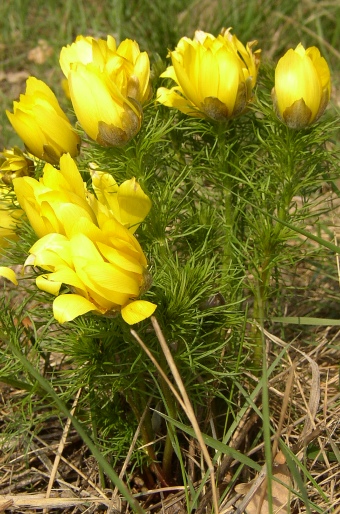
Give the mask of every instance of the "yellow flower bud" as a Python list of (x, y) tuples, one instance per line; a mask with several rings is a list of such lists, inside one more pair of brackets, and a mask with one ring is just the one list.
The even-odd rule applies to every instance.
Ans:
[(294, 49), (288, 50), (284, 56), (278, 62), (275, 72), (275, 85), (272, 91), (274, 109), (279, 119), (289, 127), (295, 129), (301, 129), (306, 127), (317, 121), (324, 111), (328, 103), (330, 96), (330, 73), (328, 65), (325, 59), (321, 56), (319, 51), (316, 47), (312, 47), (305, 49), (301, 43)]
[(78, 36), (74, 43), (63, 48), (60, 55), (60, 64), (63, 72), (68, 80), (70, 95), (74, 110), (81, 125), (90, 138), (105, 146), (123, 146), (138, 133), (142, 120), (142, 105), (150, 99), (151, 94), (149, 57), (146, 52), (141, 52), (137, 43), (131, 40), (125, 40), (117, 47), (113, 37), (108, 36), (107, 41), (90, 37)]
[[(54, 316), (61, 323), (71, 320), (80, 315), (90, 311), (107, 315), (120, 313), (126, 322), (132, 324), (151, 316), (156, 307), (153, 303), (136, 299), (145, 291), (148, 283), (147, 260), (133, 232), (147, 214), (151, 206), (151, 202), (133, 178), (118, 186), (112, 177), (96, 170), (93, 174), (93, 184), (97, 198), (87, 190), (75, 163), (69, 155), (63, 155), (60, 161), (60, 171), (47, 163), (44, 168), (43, 176), (39, 182), (31, 177), (14, 178), (13, 184), (19, 203), (25, 211), (34, 230), (40, 238), (32, 247), (26, 265), (38, 266), (47, 272), (37, 278), (37, 286), (41, 289), (57, 296), (53, 305)], [(58, 296), (62, 283), (69, 287), (71, 293)]]
[(11, 149), (4, 149), (0, 154), (0, 178), (2, 182), (6, 184), (10, 184), (14, 178), (22, 176), (27, 176), (34, 172), (34, 168), (35, 168), (33, 160), (26, 156), (18, 147), (14, 147)]
[(202, 31), (196, 31), (194, 40), (185, 37), (180, 40), (175, 50), (170, 53), (172, 65), (160, 76), (170, 78), (178, 84), (170, 90), (164, 87), (159, 88), (157, 92), (157, 100), (164, 105), (177, 108), (182, 112), (189, 115), (199, 117), (207, 117), (217, 121), (225, 121), (244, 112), (252, 96), (252, 90), (255, 84), (260, 60), (260, 49), (253, 53), (251, 48), (256, 44), (256, 40), (245, 46), (227, 29), (217, 37)]
[(53, 164), (57, 164), (62, 154), (69, 153), (74, 157), (79, 154), (80, 139), (72, 127), (67, 117), (60, 107), (56, 97), (49, 87), (43, 82), (33, 77), (28, 77), (26, 85), (26, 93), (20, 96), (19, 102), (13, 102), (14, 113), (6, 111), (8, 118), (16, 132), (23, 141), (28, 151), (35, 156), (45, 161)]

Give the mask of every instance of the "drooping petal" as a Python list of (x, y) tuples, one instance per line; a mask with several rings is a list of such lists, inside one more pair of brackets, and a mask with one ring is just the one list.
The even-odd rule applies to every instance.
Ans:
[(18, 283), (15, 272), (10, 268), (6, 267), (0, 266), (0, 276), (6, 278), (11, 281), (14, 285), (18, 285)]
[(156, 305), (150, 302), (143, 300), (136, 300), (123, 307), (121, 311), (121, 314), (125, 322), (132, 325), (141, 321), (149, 317), (153, 314), (157, 307)]
[(79, 316), (91, 311), (97, 311), (96, 306), (91, 302), (85, 298), (79, 295), (75, 294), (62, 294), (55, 299), (53, 303), (53, 314), (56, 320), (61, 324), (74, 319)]
[(61, 282), (53, 282), (49, 280), (48, 279), (46, 275), (41, 275), (36, 278), (36, 284), (39, 289), (54, 295), (56, 296), (59, 294), (60, 288), (62, 284)]
[(196, 107), (190, 102), (182, 96), (176, 92), (176, 88), (172, 88), (171, 90), (162, 87), (157, 90), (157, 101), (164, 105), (168, 107), (173, 107), (179, 110), (185, 114), (192, 116), (197, 117), (201, 116), (198, 107)]

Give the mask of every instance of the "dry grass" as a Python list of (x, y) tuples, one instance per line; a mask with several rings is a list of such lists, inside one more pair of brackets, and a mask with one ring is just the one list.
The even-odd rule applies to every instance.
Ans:
[[(276, 432), (273, 441), (279, 437), (308, 472), (303, 478), (310, 502), (318, 506), (320, 512), (334, 512), (340, 501), (340, 457), (338, 447), (340, 436), (340, 401), (338, 364), (340, 356), (339, 336), (340, 331), (330, 327), (313, 330), (314, 346), (306, 345), (297, 337), (290, 341), (284, 341), (272, 333), (265, 331), (268, 360), (272, 361), (283, 347), (287, 349), (286, 355), (281, 364), (282, 371), (269, 380), (271, 422)], [(32, 431), (7, 441), (2, 445), (0, 489), (0, 512), (34, 513), (43, 510), (53, 513), (108, 512), (123, 511), (118, 495), (111, 496), (114, 491), (100, 487), (99, 471), (95, 462), (84, 447), (76, 433), (56, 417), (52, 417), (41, 425), (38, 434), (32, 425)], [(183, 486), (151, 490), (146, 488), (141, 475), (130, 476), (128, 461), (124, 478), (129, 484), (146, 512), (185, 512)], [(259, 416), (250, 408), (233, 434), (229, 445), (244, 452), (260, 464), (264, 463), (263, 442), (250, 451), (247, 450), (261, 426)], [(24, 394), (1, 384), (1, 424), (5, 425), (14, 415)], [(215, 469), (216, 475), (220, 477), (219, 490), (220, 495), (233, 478), (237, 462), (225, 455)], [(241, 495), (232, 487), (224, 499), (221, 509), (222, 513), (243, 512), (236, 510)], [(310, 512), (302, 500), (291, 494), (291, 512), (301, 513)], [(201, 513), (209, 511), (211, 500), (209, 484), (197, 509)], [(253, 472), (245, 467), (242, 474), (242, 482), (255, 478)], [(201, 448), (195, 444), (196, 464), (201, 456)], [(249, 375), (248, 379), (253, 387), (258, 379)], [(261, 393), (255, 403), (261, 412)], [(287, 390), (286, 384), (291, 380), (291, 390)], [(31, 423), (40, 423), (34, 415)], [(255, 491), (248, 500), (252, 501)]]

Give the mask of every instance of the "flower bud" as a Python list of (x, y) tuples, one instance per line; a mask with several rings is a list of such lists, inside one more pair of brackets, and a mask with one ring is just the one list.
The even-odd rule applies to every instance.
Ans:
[(274, 109), (279, 119), (289, 127), (293, 129), (301, 129), (306, 127), (317, 121), (324, 111), (328, 103), (330, 96), (330, 73), (328, 65), (325, 59), (321, 56), (319, 51), (316, 47), (312, 47), (305, 49), (301, 43), (294, 49), (288, 50), (284, 56), (278, 62), (275, 72), (275, 85), (272, 91)]
[(19, 102), (13, 102), (13, 113), (6, 111), (8, 118), (16, 132), (23, 141), (28, 151), (35, 156), (47, 162), (54, 164), (59, 163), (60, 156), (68, 152), (73, 158), (79, 154), (80, 139), (72, 127), (67, 117), (60, 107), (56, 97), (52, 91), (44, 82), (39, 80), (34, 77), (28, 77), (26, 85), (26, 93), (20, 96)]
[(4, 149), (0, 154), (0, 178), (2, 182), (8, 185), (12, 182), (13, 178), (15, 178), (23, 176), (27, 176), (33, 173), (35, 168), (33, 160), (26, 156), (18, 147), (14, 147), (11, 149)]

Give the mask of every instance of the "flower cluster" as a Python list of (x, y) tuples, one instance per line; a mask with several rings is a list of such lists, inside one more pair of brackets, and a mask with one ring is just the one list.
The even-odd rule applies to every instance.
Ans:
[[(61, 108), (55, 95), (45, 83), (33, 77), (28, 77), (26, 91), (7, 113), (8, 119), (26, 146), (27, 155), (16, 149), (4, 150), (0, 155), (0, 177), (7, 188), (13, 183), (17, 199), (39, 239), (32, 247), (26, 263), (42, 269), (44, 273), (37, 278), (38, 288), (56, 295), (52, 309), (55, 317), (61, 324), (89, 311), (107, 315), (119, 312), (128, 324), (135, 323), (151, 315), (157, 306), (139, 298), (149, 283), (146, 258), (134, 233), (151, 208), (151, 201), (133, 177), (118, 186), (110, 173), (98, 170), (94, 163), (90, 168), (94, 194), (87, 189), (74, 160), (82, 149), (80, 136)], [(78, 36), (74, 43), (61, 49), (60, 65), (66, 81), (66, 88), (78, 122), (89, 138), (101, 145), (119, 147), (126, 145), (141, 129), (143, 108), (152, 97), (149, 54), (141, 52), (137, 42), (127, 39), (119, 44), (109, 35), (106, 40)], [(172, 63), (160, 77), (173, 81), (168, 87), (159, 87), (156, 96), (157, 102), (191, 116), (223, 123), (244, 113), (253, 99), (259, 69), (261, 50), (255, 50), (256, 40), (243, 45), (229, 28), (216, 37), (209, 33), (197, 31), (193, 39), (184, 36), (169, 55)], [(330, 97), (330, 72), (327, 64), (316, 47), (305, 49), (300, 43), (295, 50), (291, 49), (278, 62), (272, 94), (274, 109), (279, 119), (292, 129), (302, 129), (317, 121), (325, 109)], [(0, 203), (0, 245), (3, 249), (16, 236), (16, 228), (23, 211), (8, 201), (7, 192), (2, 187)], [(40, 181), (33, 178), (36, 157), (46, 163)], [(0, 274), (15, 282), (15, 277), (10, 269), (1, 267)]]
[(87, 190), (75, 163), (68, 153), (60, 158), (60, 171), (47, 163), (40, 181), (30, 177), (14, 178), (14, 189), (20, 205), (26, 213), (31, 225), (39, 239), (30, 250), (30, 255), (25, 264), (37, 266), (48, 272), (37, 277), (37, 286), (41, 289), (53, 294), (58, 295), (62, 284), (67, 285), (73, 293), (58, 296), (53, 305), (54, 316), (61, 323), (71, 320), (91, 310), (101, 314), (120, 312), (127, 323), (135, 323), (151, 315), (157, 307), (149, 302), (136, 299), (144, 288), (147, 280), (147, 260), (133, 232), (150, 210), (151, 202), (133, 178), (118, 186), (110, 174), (96, 171), (92, 179), (98, 196), (106, 201), (102, 202)]

